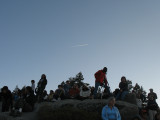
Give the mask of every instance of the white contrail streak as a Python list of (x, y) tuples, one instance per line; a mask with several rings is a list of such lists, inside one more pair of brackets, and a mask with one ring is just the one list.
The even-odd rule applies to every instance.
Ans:
[(88, 46), (88, 44), (78, 44), (80, 45), (71, 46), (74, 47), (81, 47)]

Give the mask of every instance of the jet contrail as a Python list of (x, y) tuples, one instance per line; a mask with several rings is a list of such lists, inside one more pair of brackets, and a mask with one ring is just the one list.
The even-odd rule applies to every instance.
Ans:
[(78, 44), (80, 45), (71, 46), (74, 47), (81, 47), (88, 46), (88, 44)]

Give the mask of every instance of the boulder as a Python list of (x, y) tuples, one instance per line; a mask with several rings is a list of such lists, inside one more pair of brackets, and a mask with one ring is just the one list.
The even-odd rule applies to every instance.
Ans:
[[(44, 106), (50, 106), (52, 110), (61, 109), (68, 107), (71, 107), (77, 109), (83, 110), (89, 112), (97, 112), (100, 116), (101, 114), (102, 109), (106, 104), (107, 106), (108, 101), (106, 100), (102, 100), (96, 99), (98, 100), (86, 100), (82, 101), (76, 100), (70, 100), (58, 101), (55, 103), (44, 103), (40, 105), (42, 106), (39, 106), (44, 108)], [(121, 101), (117, 101), (115, 106), (117, 106), (120, 112), (122, 119), (123, 120), (131, 120), (134, 116), (138, 114), (138, 107), (136, 105)]]
[[(47, 114), (47, 112), (49, 113), (50, 111), (60, 109), (67, 108), (71, 107), (70, 108), (82, 110), (88, 112), (98, 113), (99, 117), (101, 114), (102, 109), (106, 104), (107, 106), (108, 101), (103, 99), (103, 100), (98, 99), (92, 100), (88, 99), (90, 100), (79, 101), (81, 100), (75, 100), (69, 99), (71, 100), (66, 100), (54, 102), (55, 103), (50, 102), (46, 102), (38, 104), (36, 104), (35, 110), (33, 112), (29, 113), (23, 113), (21, 117), (14, 118), (10, 116), (9, 117), (9, 113), (0, 113), (0, 120), (38, 120), (38, 117), (36, 116), (42, 116), (38, 114), (42, 113), (39, 111), (45, 111), (45, 112), (47, 115), (48, 116), (52, 114)], [(134, 116), (138, 114), (138, 107), (136, 105), (129, 103), (121, 101), (117, 101), (116, 104), (120, 112), (122, 119), (123, 120), (131, 120)], [(48, 108), (45, 106), (49, 106)], [(47, 109), (44, 109), (45, 108)]]
[(131, 93), (127, 94), (124, 100), (125, 101), (129, 103), (137, 105), (136, 95)]

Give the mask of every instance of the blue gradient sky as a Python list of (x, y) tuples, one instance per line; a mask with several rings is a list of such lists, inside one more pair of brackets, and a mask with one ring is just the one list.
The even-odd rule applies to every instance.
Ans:
[[(160, 95), (159, 89), (160, 69), (160, 39), (160, 1), (140, 0), (142, 1), (136, 0), (132, 1), (124, 0), (119, 1), (109, 0), (103, 0), (99, 1), (95, 0), (81, 0), (77, 1), (73, 0), (29, 0), (25, 1), (19, 0), (0, 0), (0, 69), (0, 86), (8, 85), (11, 90), (17, 85), (21, 87), (24, 85), (30, 85), (30, 80), (35, 79), (37, 83), (40, 78), (41, 74), (46, 73), (48, 81), (47, 90), (56, 89), (58, 84), (72, 76), (75, 76), (80, 70), (84, 75), (85, 81), (94, 86), (94, 73), (105, 66), (108, 66), (108, 79), (112, 90), (118, 86), (121, 76), (125, 76), (129, 79), (133, 81), (134, 85), (137, 81), (141, 85), (148, 91), (149, 88), (153, 88)], [(84, 44), (89, 44), (85, 46), (75, 46), (78, 45), (82, 45)]]

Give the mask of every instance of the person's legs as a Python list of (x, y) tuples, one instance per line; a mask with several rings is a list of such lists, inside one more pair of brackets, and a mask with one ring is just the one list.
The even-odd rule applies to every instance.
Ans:
[(43, 93), (44, 89), (42, 88), (38, 88), (40, 89), (39, 92), (38, 102), (42, 102), (43, 100)]
[(153, 113), (154, 115), (154, 111), (153, 110), (149, 110), (149, 120), (154, 120)]
[(2, 112), (6, 112), (5, 111), (6, 107), (5, 109), (6, 105), (6, 102), (3, 101), (2, 104)]
[(128, 93), (128, 91), (123, 91), (121, 96), (121, 100), (124, 100), (126, 96)]
[(119, 100), (121, 96), (121, 92), (119, 91), (116, 97), (116, 100)]
[(153, 116), (154, 120), (155, 120), (155, 117), (157, 113), (157, 111), (153, 111)]
[(97, 94), (98, 88), (100, 85), (100, 83), (99, 82), (95, 82), (95, 87), (94, 94), (94, 98), (96, 98)]

